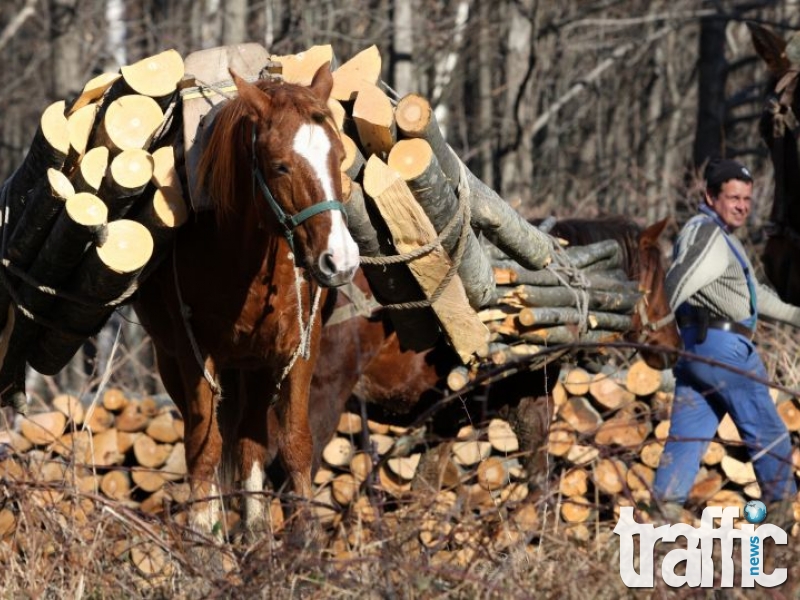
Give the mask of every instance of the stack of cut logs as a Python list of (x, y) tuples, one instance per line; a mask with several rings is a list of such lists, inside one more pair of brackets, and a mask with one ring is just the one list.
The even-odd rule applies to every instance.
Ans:
[[(316, 512), (323, 523), (335, 523), (350, 510), (368, 519), (376, 518), (366, 487), (383, 491), (389, 499), (435, 498), (437, 504), (459, 504), (464, 510), (491, 519), (502, 509), (513, 529), (504, 528), (496, 543), (513, 541), (541, 529), (543, 505), (535, 501), (550, 499), (564, 529), (579, 539), (589, 538), (594, 522), (616, 522), (619, 507), (650, 501), (650, 489), (669, 426), (670, 384), (664, 373), (637, 362), (626, 368), (591, 374), (579, 367), (565, 369), (550, 398), (555, 411), (545, 448), (525, 448), (508, 421), (493, 418), (488, 424), (464, 427), (454, 439), (432, 445), (423, 431), (370, 420), (365, 425), (357, 414), (345, 413), (340, 419), (337, 433), (323, 450), (322, 465), (315, 476)], [(88, 494), (102, 493), (107, 498), (147, 512), (160, 512), (169, 501), (180, 504), (189, 500), (183, 444), (183, 422), (171, 403), (157, 403), (151, 398), (135, 399), (111, 388), (89, 407), (68, 394), (55, 397), (51, 409), (20, 420), (20, 429), (0, 431), (0, 479), (50, 484), (31, 493), (37, 502), (66, 507), (74, 501), (65, 499), (65, 492), (73, 488)], [(694, 505), (740, 506), (761, 494), (734, 425), (726, 416), (707, 452), (689, 499)], [(800, 405), (795, 398), (779, 397), (777, 405), (797, 448), (800, 431)], [(434, 545), (448, 534), (432, 521), (419, 527), (420, 541)], [(548, 459), (545, 473), (526, 473), (527, 458), (546, 451)], [(282, 509), (276, 499), (271, 510), (274, 523), (282, 523)], [(10, 510), (0, 510), (0, 526), (15, 517)], [(800, 450), (795, 449), (795, 473), (800, 476)], [(531, 474), (538, 478), (534, 493), (528, 485)], [(234, 509), (228, 526), (233, 526), (238, 518)]]
[[(635, 285), (609, 273), (619, 273), (619, 245), (613, 241), (571, 249), (566, 255), (567, 265), (592, 279), (593, 293), (603, 300), (592, 299), (592, 312), (578, 310), (579, 297), (566, 281), (544, 268), (560, 248), (553, 238), (523, 219), (513, 208), (471, 172), (447, 144), (428, 101), (416, 93), (394, 100), (380, 87), (381, 57), (374, 45), (334, 69), (331, 108), (344, 141), (346, 156), (342, 171), (349, 226), (365, 260), (364, 269), (376, 298), (384, 305), (431, 300), (431, 310), (416, 308), (390, 311), (403, 345), (415, 349), (430, 348), (438, 330), (442, 331), (465, 364), (505, 360), (514, 355), (537, 353), (540, 345), (587, 341), (613, 340), (629, 328), (633, 304), (640, 297)], [(289, 82), (308, 84), (319, 65), (335, 61), (330, 46), (316, 46), (298, 55), (270, 57), (281, 66), (283, 79)], [(387, 264), (381, 260), (390, 255), (413, 253), (432, 244), (433, 249), (402, 264)]]
[(26, 361), (43, 374), (59, 372), (83, 342), (103, 325), (115, 307), (132, 291), (144, 268), (162, 251), (174, 231), (187, 219), (187, 209), (175, 167), (171, 127), (178, 86), (184, 75), (183, 60), (177, 52), (170, 50), (90, 80), (75, 100), (55, 102), (45, 110), (24, 161), (2, 187), (2, 218), (3, 280), (0, 289), (0, 326), (2, 330), (0, 390), (19, 383)]

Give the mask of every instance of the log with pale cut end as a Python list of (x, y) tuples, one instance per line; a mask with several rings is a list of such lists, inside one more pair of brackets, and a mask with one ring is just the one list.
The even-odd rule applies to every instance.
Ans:
[(590, 519), (594, 512), (589, 500), (580, 496), (574, 496), (562, 500), (560, 511), (561, 516), (564, 521), (568, 523), (582, 523)]
[(81, 160), (87, 151), (89, 141), (95, 125), (95, 120), (99, 112), (99, 104), (88, 104), (71, 113), (68, 118), (68, 132), (70, 143), (70, 147), (64, 170), (70, 172)]
[(152, 493), (162, 489), (167, 480), (160, 471), (136, 466), (131, 468), (131, 477), (134, 484), (137, 488), (145, 492)]
[(577, 443), (571, 446), (565, 457), (567, 461), (574, 465), (581, 466), (588, 465), (594, 462), (599, 457), (599, 451), (596, 447)]
[(366, 161), (361, 151), (353, 140), (349, 135), (343, 133), (340, 135), (345, 151), (345, 156), (341, 168), (342, 172), (346, 173), (349, 178), (355, 181), (360, 177)]
[(560, 419), (567, 423), (577, 432), (583, 434), (587, 434), (596, 431), (603, 423), (603, 418), (586, 397), (582, 396), (572, 396), (567, 401), (559, 410), (558, 414)]
[(391, 150), (387, 164), (405, 180), (418, 202), (430, 219), (437, 233), (441, 234), (453, 218), (458, 223), (450, 235), (441, 240), (445, 249), (453, 260), (460, 246), (462, 255), (457, 269), (473, 309), (477, 309), (491, 302), (495, 292), (495, 282), (491, 265), (469, 223), (463, 223), (463, 208), (457, 195), (446, 179), (430, 146), (424, 139), (411, 139), (398, 142)]
[(461, 466), (468, 467), (473, 466), (484, 460), (491, 454), (492, 446), (488, 441), (476, 440), (463, 441), (455, 442), (452, 447), (452, 451), (454, 462)]
[(144, 198), (136, 212), (129, 215), (130, 219), (142, 224), (150, 233), (153, 239), (154, 249), (154, 254), (158, 255), (174, 238), (179, 228), (187, 221), (189, 214), (187, 203), (182, 194), (174, 187), (156, 188), (151, 198)]
[(102, 405), (108, 410), (114, 412), (119, 412), (123, 410), (128, 403), (128, 398), (124, 391), (115, 387), (107, 389), (103, 394), (102, 399)]
[(394, 110), (388, 96), (376, 85), (365, 84), (358, 91), (351, 113), (358, 135), (358, 142), (366, 158), (375, 155), (385, 159), (396, 140), (396, 126), (394, 120)]
[(505, 462), (499, 457), (490, 455), (487, 459), (480, 462), (477, 468), (477, 483), (484, 489), (490, 491), (498, 490), (505, 486), (509, 481), (509, 474), (507, 470)]
[[(356, 243), (362, 256), (375, 257), (382, 255), (378, 239), (378, 233), (370, 218), (364, 196), (362, 187), (344, 172), (342, 178), (342, 186), (345, 212), (347, 216), (348, 228)], [(376, 278), (375, 283), (379, 284), (380, 278)], [(368, 269), (368, 264), (362, 267)], [(380, 295), (379, 290), (375, 293)]]
[(176, 91), (178, 84), (184, 76), (184, 65), (183, 58), (176, 50), (170, 49), (155, 55), (144, 58), (132, 64), (120, 67), (120, 71), (123, 79), (129, 88), (136, 94), (156, 99), (167, 98)]
[(150, 182), (153, 175), (154, 165), (153, 157), (145, 149), (125, 149), (115, 156), (112, 160), (105, 177), (98, 192), (98, 196), (102, 198), (108, 207), (109, 213), (109, 221), (118, 219), (125, 215)]
[(586, 470), (582, 468), (572, 468), (562, 473), (559, 480), (559, 493), (563, 496), (570, 497), (581, 496), (585, 496), (588, 490), (588, 474)]
[(411, 485), (410, 481), (406, 481), (399, 478), (388, 468), (388, 465), (381, 465), (378, 470), (378, 487), (394, 497), (402, 497), (408, 493), (411, 489)]
[(589, 310), (593, 310), (628, 313), (633, 309), (641, 296), (638, 292), (633, 292), (595, 289), (582, 290), (565, 286), (543, 286), (521, 285), (513, 289), (512, 296), (528, 307), (572, 307), (585, 304)]
[(110, 154), (108, 148), (101, 146), (97, 146), (87, 151), (83, 156), (77, 169), (75, 169), (71, 177), (75, 192), (87, 192), (96, 194), (100, 188), (106, 175), (110, 158)]
[(593, 465), (593, 481), (596, 487), (600, 492), (611, 495), (615, 495), (622, 492), (626, 485), (627, 467), (621, 460), (614, 458), (601, 458)]
[(726, 451), (724, 445), (716, 441), (711, 440), (702, 458), (702, 463), (711, 466), (719, 464), (726, 455)]
[(132, 401), (123, 409), (123, 411), (115, 417), (115, 425), (118, 430), (125, 432), (141, 432), (145, 430), (150, 421), (149, 417), (140, 410), (140, 403)]
[(492, 419), (489, 424), (487, 430), (487, 438), (491, 444), (495, 451), (506, 454), (519, 451), (519, 441), (515, 432), (507, 421), (500, 419)]
[[(468, 191), (472, 212), (472, 225), (484, 233), (488, 240), (526, 268), (539, 270), (551, 261), (551, 238), (526, 221), (492, 189), (470, 172), (445, 141), (429, 102), (423, 97), (416, 94), (411, 94), (401, 99), (395, 111), (395, 119), (398, 128), (406, 138), (424, 138), (432, 149), (446, 178), (454, 189), (458, 189), (460, 185)], [(462, 173), (466, 176), (462, 183)]]
[(668, 439), (671, 422), (669, 419), (666, 419), (661, 421), (655, 426), (654, 431), (654, 436), (659, 442), (663, 443)]
[(751, 462), (743, 462), (726, 454), (721, 460), (720, 465), (722, 471), (729, 480), (739, 485), (745, 485), (756, 481), (756, 477), (754, 469)]
[(100, 481), (100, 489), (106, 497), (119, 501), (124, 501), (130, 499), (131, 485), (130, 475), (126, 471), (117, 469), (109, 471), (103, 475)]
[(317, 470), (314, 476), (313, 481), (314, 485), (320, 487), (324, 486), (334, 479), (336, 473), (332, 469), (322, 464)]
[(580, 396), (585, 396), (589, 391), (589, 387), (592, 381), (592, 375), (584, 369), (580, 367), (572, 367), (565, 372), (561, 382), (566, 391), (571, 395)]
[(654, 469), (658, 468), (664, 447), (662, 443), (657, 441), (649, 442), (643, 445), (639, 452), (639, 456), (642, 463), (647, 466)]
[(626, 476), (626, 483), (629, 488), (634, 491), (643, 490), (650, 490), (653, 486), (655, 478), (655, 470), (647, 465), (640, 463), (633, 463), (628, 470)]
[(647, 363), (642, 360), (637, 360), (629, 368), (626, 378), (626, 388), (637, 396), (647, 396), (657, 391), (662, 386), (662, 372), (651, 367)]
[(158, 188), (171, 188), (181, 195), (183, 192), (183, 185), (175, 165), (175, 151), (172, 145), (167, 145), (156, 149), (152, 152), (153, 164), (153, 173), (151, 181)]
[[(451, 266), (445, 251), (438, 246), (429, 253), (410, 262), (409, 267), (426, 296), (430, 298), (435, 292), (440, 294), (432, 304), (432, 308), (442, 326), (448, 340), (463, 362), (467, 363), (476, 351), (488, 342), (489, 332), (470, 305), (460, 279), (456, 273), (443, 289), (439, 289)], [(399, 253), (404, 254), (432, 242), (437, 237), (434, 228), (402, 178), (374, 155), (369, 160), (365, 169), (363, 182), (364, 190), (376, 203), (384, 220), (391, 231), (395, 247)]]
[(620, 385), (615, 376), (609, 372), (600, 372), (593, 376), (589, 386), (589, 392), (596, 402), (607, 409), (615, 410), (635, 400), (635, 395), (631, 392)]
[(361, 416), (350, 412), (344, 412), (340, 416), (337, 428), (337, 432), (345, 436), (361, 435), (362, 427), (362, 421)]
[(625, 332), (632, 328), (632, 318), (628, 315), (593, 310), (588, 312), (571, 307), (541, 306), (543, 307), (526, 307), (520, 310), (518, 321), (522, 327), (545, 327), (557, 325), (577, 325), (585, 322), (588, 328)]
[(147, 435), (141, 435), (135, 441), (133, 447), (133, 452), (139, 466), (150, 468), (156, 468), (160, 467), (164, 464), (172, 449), (171, 445), (158, 443)]
[(570, 450), (577, 442), (577, 436), (574, 430), (568, 424), (561, 422), (557, 422), (552, 424), (548, 434), (547, 445), (547, 450), (549, 454), (556, 456), (566, 456)]
[(152, 438), (155, 442), (163, 444), (172, 444), (178, 441), (181, 437), (175, 427), (175, 419), (171, 411), (165, 411), (150, 420), (145, 431), (148, 437)]
[(169, 455), (160, 470), (163, 477), (168, 481), (177, 481), (184, 478), (188, 472), (185, 457), (185, 447), (183, 443), (177, 443), (173, 445)]
[(64, 433), (67, 421), (66, 416), (61, 412), (57, 410), (33, 414), (22, 420), (20, 427), (20, 431), (25, 438), (29, 440), (32, 444), (39, 446), (49, 444), (58, 440)]
[(50, 104), (43, 112), (38, 127), (23, 161), (5, 183), (7, 187), (6, 214), (3, 223), (10, 223), (13, 228), (22, 211), (23, 199), (28, 190), (34, 187), (37, 181), (44, 177), (48, 168), (59, 170), (63, 167), (69, 151), (69, 135), (64, 100)]
[(409, 481), (413, 479), (421, 459), (421, 453), (415, 453), (405, 457), (396, 457), (388, 459), (387, 464), (390, 471), (399, 478), (406, 481)]
[(107, 467), (122, 464), (125, 458), (124, 453), (120, 450), (119, 433), (116, 428), (109, 427), (101, 431), (92, 434), (91, 443), (88, 448), (85, 463), (94, 467)]
[(86, 430), (80, 430), (76, 431), (70, 431), (64, 434), (47, 449), (69, 460), (74, 458), (76, 463), (87, 463), (86, 458), (91, 458), (90, 447), (91, 442), (90, 439), (91, 433)]
[(381, 73), (381, 55), (376, 45), (372, 45), (358, 53), (333, 71), (333, 88), (330, 96), (342, 102), (351, 102), (364, 85), (376, 85), (380, 79)]
[(66, 115), (70, 115), (89, 104), (94, 103), (101, 99), (109, 88), (118, 80), (122, 77), (119, 72), (106, 72), (98, 75), (89, 80), (84, 86), (80, 94), (67, 105), (65, 112)]
[(717, 435), (722, 442), (739, 443), (742, 441), (739, 431), (729, 413), (726, 413), (724, 417), (721, 420), (717, 430)]
[(85, 415), (85, 410), (79, 398), (70, 394), (60, 393), (55, 396), (52, 401), (53, 408), (62, 412), (74, 424), (79, 426), (83, 423)]
[(470, 383), (471, 379), (469, 370), (465, 367), (460, 365), (461, 366), (454, 367), (448, 374), (446, 380), (448, 388), (452, 391), (457, 392), (465, 388)]
[(335, 60), (333, 49), (329, 43), (325, 45), (315, 45), (298, 53), (287, 55), (270, 55), (269, 59), (280, 64), (282, 81), (309, 87), (318, 69), (325, 64), (333, 65)]
[(751, 483), (744, 485), (742, 490), (747, 497), (755, 499), (760, 499), (762, 495), (761, 489), (759, 484), (755, 481), (751, 482)]
[(360, 483), (351, 473), (343, 473), (336, 476), (331, 482), (331, 488), (332, 496), (340, 506), (349, 506), (358, 494)]
[(131, 220), (122, 219), (112, 222), (106, 227), (107, 235), (102, 246), (89, 248), (75, 270), (71, 284), (65, 290), (74, 296), (85, 300), (81, 302), (62, 301), (54, 307), (51, 317), (65, 329), (46, 329), (36, 345), (37, 350), (31, 358), (31, 365), (44, 374), (58, 372), (72, 357), (88, 336), (93, 335), (106, 321), (115, 308), (115, 303), (128, 294), (137, 277), (152, 256), (153, 248), (153, 237), (144, 226)]
[[(0, 445), (10, 448), (17, 454), (22, 454), (30, 450), (33, 446), (30, 441), (14, 429), (0, 429)], [(0, 469), (0, 475), (2, 475), (2, 469)]]
[(92, 146), (106, 146), (113, 155), (127, 149), (147, 149), (157, 131), (161, 126), (164, 118), (163, 110), (154, 99), (144, 95), (126, 95), (118, 98), (110, 103), (105, 111), (99, 116), (100, 124), (91, 143)]
[(6, 253), (7, 258), (17, 267), (26, 270), (34, 260), (41, 249), (50, 233), (54, 223), (63, 209), (68, 198), (74, 194), (74, 189), (69, 179), (61, 172), (52, 168), (47, 170), (46, 176), (40, 180), (26, 199), (26, 205), (15, 229), (8, 242)]
[(84, 428), (88, 429), (96, 434), (107, 430), (113, 427), (115, 419), (114, 414), (105, 409), (102, 405), (94, 404), (87, 409), (84, 421)]
[(333, 98), (329, 98), (327, 102), (328, 107), (331, 112), (334, 122), (338, 131), (343, 134), (345, 126), (347, 125), (349, 117), (341, 102)]
[(789, 431), (800, 431), (800, 411), (798, 408), (797, 400), (793, 398), (788, 398), (778, 402), (776, 406), (778, 413)]
[(323, 449), (322, 457), (325, 463), (333, 467), (344, 467), (348, 465), (354, 454), (354, 449), (352, 443), (347, 438), (341, 437), (334, 437)]
[[(629, 311), (641, 294), (638, 290), (638, 282), (630, 281), (624, 271), (618, 270), (586, 271), (582, 269), (582, 278), (586, 283), (586, 288), (590, 290), (617, 292), (625, 295), (620, 297), (619, 312)], [(529, 285), (538, 287), (553, 286), (564, 286), (564, 275), (548, 269), (531, 270), (523, 268), (515, 262), (504, 257), (503, 259), (491, 259), (497, 278), (503, 276), (503, 281), (498, 280), (498, 285)], [(599, 252), (604, 249), (596, 244), (581, 246), (575, 248), (592, 248)], [(484, 243), (484, 250), (487, 254), (491, 254)], [(573, 249), (567, 249), (568, 258)]]
[(373, 462), (371, 456), (365, 452), (359, 452), (354, 455), (350, 461), (349, 468), (351, 474), (360, 482), (366, 481), (373, 468)]
[(727, 489), (721, 489), (706, 501), (706, 507), (715, 507), (713, 506), (725, 507), (734, 506), (739, 507), (743, 507), (745, 503), (745, 500), (742, 494), (736, 491)]

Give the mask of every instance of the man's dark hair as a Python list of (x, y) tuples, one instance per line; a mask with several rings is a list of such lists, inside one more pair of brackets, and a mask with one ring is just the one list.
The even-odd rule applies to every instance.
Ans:
[(724, 183), (731, 180), (738, 180), (747, 183), (753, 183), (753, 179), (749, 170), (742, 164), (732, 159), (712, 158), (706, 167), (704, 175), (706, 183), (706, 189), (711, 197), (716, 197), (719, 193)]

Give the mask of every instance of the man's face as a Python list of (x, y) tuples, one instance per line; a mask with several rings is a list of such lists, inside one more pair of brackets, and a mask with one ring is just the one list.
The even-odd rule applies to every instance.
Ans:
[(743, 226), (751, 210), (753, 184), (734, 179), (728, 181), (723, 184), (720, 192), (716, 197), (706, 196), (709, 206), (715, 211), (731, 231)]

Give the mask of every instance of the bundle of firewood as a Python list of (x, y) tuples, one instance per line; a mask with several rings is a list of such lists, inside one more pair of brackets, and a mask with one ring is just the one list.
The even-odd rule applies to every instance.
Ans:
[[(536, 352), (539, 344), (573, 342), (580, 338), (607, 339), (608, 332), (625, 331), (631, 325), (629, 316), (638, 293), (623, 280), (597, 276), (589, 312), (575, 308), (581, 301), (566, 281), (556, 280), (554, 273), (543, 270), (558, 247), (556, 240), (522, 218), (510, 205), (471, 172), (446, 142), (429, 102), (417, 93), (393, 99), (380, 84), (381, 57), (373, 45), (333, 70), (334, 85), (330, 105), (348, 153), (342, 167), (349, 227), (364, 257), (364, 270), (379, 302), (394, 307), (390, 315), (405, 347), (420, 349), (429, 347), (440, 329), (466, 364), (483, 361), (490, 355), (497, 359), (503, 352), (525, 354)], [(336, 62), (330, 46), (318, 46), (298, 55), (270, 57), (280, 67), (285, 81), (307, 84), (320, 64)], [(615, 241), (576, 249), (565, 258), (576, 271), (601, 263), (609, 269), (619, 248)], [(503, 262), (493, 261), (492, 255), (505, 257)], [(393, 262), (398, 254), (407, 260)]]
[(183, 60), (177, 52), (170, 50), (90, 80), (76, 99), (52, 103), (44, 112), (26, 158), (2, 187), (2, 284), (0, 288), (0, 327), (3, 331), (0, 347), (0, 389), (7, 398), (8, 386), (18, 386), (26, 361), (43, 374), (59, 372), (89, 335), (96, 333), (116, 307), (130, 294), (143, 270), (159, 255), (175, 230), (186, 220), (187, 210), (175, 164), (172, 125), (179, 83), (184, 75)]

